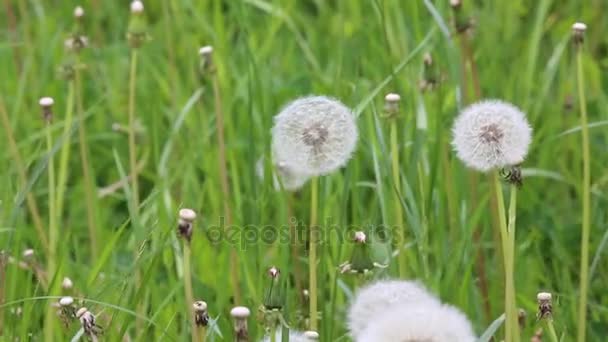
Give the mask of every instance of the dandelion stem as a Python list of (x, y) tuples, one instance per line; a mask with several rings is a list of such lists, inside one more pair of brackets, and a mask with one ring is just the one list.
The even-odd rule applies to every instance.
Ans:
[(547, 326), (547, 330), (549, 331), (549, 335), (551, 342), (559, 342), (559, 340), (557, 336), (557, 334), (554, 327), (552, 318), (548, 318), (544, 320)]
[[(232, 213), (229, 201), (230, 193), (230, 188), (228, 180), (228, 176), (224, 130), (224, 119), (221, 102), (221, 95), (219, 81), (219, 77), (216, 70), (213, 74), (212, 80), (214, 97), (216, 122), (218, 149), (218, 158), (223, 204), (224, 214), (226, 218), (226, 227), (232, 226)], [(237, 304), (241, 304), (241, 296), (239, 282), (239, 273), (238, 269), (239, 263), (237, 252), (233, 246), (230, 252), (230, 266), (234, 298)]]
[[(48, 176), (48, 204), (49, 226), (49, 249), (47, 270), (50, 281), (54, 278), (56, 270), (57, 260), (56, 261), (57, 250), (58, 234), (56, 222), (56, 194), (55, 173), (53, 153), (53, 142), (51, 124), (50, 118), (46, 120), (46, 136), (47, 154), (48, 162), (47, 166)], [(53, 309), (49, 302), (45, 319), (44, 334), (46, 341), (52, 341), (54, 338), (53, 332), (55, 316)], [(48, 290), (52, 292), (52, 280)]]
[(393, 193), (394, 211), (396, 228), (403, 232), (401, 241), (397, 241), (399, 252), (399, 274), (402, 278), (406, 276), (407, 270), (407, 256), (403, 247), (405, 242), (405, 237), (406, 235), (401, 202), (402, 197), (401, 194), (401, 190), (400, 171), (397, 130), (397, 122), (396, 118), (392, 118), (390, 124), (390, 143), (391, 153), (392, 173), (394, 189)]
[(186, 312), (190, 313), (189, 316), (192, 332), (192, 341), (197, 342), (201, 340), (199, 334), (199, 330), (195, 322), (194, 313), (192, 306), (194, 302), (193, 295), (192, 281), (191, 274), (191, 253), (190, 242), (184, 238), (183, 241), (183, 276), (186, 304)]
[(316, 260), (317, 256), (316, 245), (317, 241), (316, 240), (317, 219), (318, 201), (318, 177), (314, 177), (311, 181), (311, 198), (310, 219), (309, 258), (309, 283), (310, 305), (309, 303), (310, 311), (310, 330), (317, 330), (318, 317), (317, 310), (317, 265)]
[(513, 341), (518, 342), (520, 341), (519, 327), (517, 314), (518, 312), (516, 303), (515, 274), (515, 247), (516, 225), (517, 192), (517, 185), (512, 184), (510, 188), (510, 201), (508, 211), (508, 227), (509, 247), (508, 251), (509, 255), (509, 269), (507, 273), (511, 276), (507, 285), (510, 286), (509, 293), (510, 291), (510, 309), (513, 334)]
[(62, 136), (64, 140), (60, 154), (60, 158), (58, 179), (57, 188), (57, 217), (61, 218), (63, 211), (64, 197), (66, 189), (66, 185), (68, 170), (68, 165), (70, 153), (70, 138), (71, 136), (70, 131), (73, 119), (74, 97), (74, 81), (70, 80), (68, 83), (68, 95), (66, 109), (66, 115), (64, 125), (63, 134)]
[[(3, 98), (0, 96), (0, 118), (7, 138), (10, 151), (14, 162), (16, 166), (18, 175), (23, 189), (27, 188), (27, 176), (23, 161), (19, 151), (6, 109)], [(39, 239), (43, 247), (44, 251), (48, 253), (49, 249), (49, 243), (39, 211), (37, 203), (32, 192), (27, 190), (25, 193), (27, 205)]]
[(130, 65), (129, 92), (128, 112), (129, 128), (128, 136), (129, 154), (130, 165), (132, 177), (132, 197), (134, 205), (134, 209), (138, 211), (139, 203), (138, 178), (137, 173), (137, 164), (136, 147), (135, 136), (136, 132), (135, 121), (135, 87), (137, 64), (137, 57), (138, 49), (132, 49)]
[(276, 324), (272, 323), (270, 329), (270, 342), (276, 342)]
[(97, 227), (95, 205), (95, 183), (91, 173), (92, 171), (89, 160), (89, 151), (86, 136), (86, 131), (85, 118), (83, 104), (83, 94), (80, 70), (76, 67), (75, 74), (75, 87), (76, 107), (79, 124), (79, 140), (81, 164), (85, 186), (85, 197), (87, 212), (87, 224), (88, 228), (92, 259), (94, 260), (99, 256), (99, 252), (97, 240)]
[(590, 157), (589, 134), (587, 120), (587, 114), (582, 61), (583, 55), (583, 46), (582, 42), (577, 44), (576, 61), (577, 59), (577, 78), (581, 120), (582, 145), (583, 163), (582, 198), (582, 230), (581, 253), (581, 259), (580, 268), (581, 272), (580, 281), (580, 298), (578, 314), (578, 326), (577, 341), (584, 342), (586, 334), (586, 323), (588, 288), (589, 252), (590, 222)]

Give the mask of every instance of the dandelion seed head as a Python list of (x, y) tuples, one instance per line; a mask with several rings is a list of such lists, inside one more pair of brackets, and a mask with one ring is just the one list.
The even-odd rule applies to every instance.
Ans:
[(467, 318), (461, 311), (450, 305), (431, 303), (418, 303), (410, 305), (395, 305), (385, 310), (373, 320), (357, 339), (358, 342), (394, 341), (412, 342), (473, 342), (477, 339), (473, 331), (471, 324)]
[(242, 306), (238, 306), (231, 309), (230, 314), (233, 318), (238, 319), (244, 319), (249, 317), (250, 315), (250, 310), (246, 307)]
[(85, 13), (83, 7), (79, 6), (78, 6), (76, 7), (75, 8), (73, 14), (75, 18), (81, 18), (83, 17)]
[(547, 292), (541, 292), (537, 294), (537, 299), (539, 302), (542, 301), (551, 301), (552, 299), (552, 294)]
[(135, 14), (139, 14), (143, 12), (144, 10), (144, 6), (142, 2), (138, 0), (136, 0), (131, 2), (130, 7), (131, 13)]
[(326, 175), (344, 166), (350, 158), (355, 148), (358, 137), (358, 133), (354, 115), (351, 110), (339, 101), (323, 96), (310, 96), (295, 100), (282, 109), (274, 119), (275, 124), (272, 130), (272, 147), (274, 160), (279, 160), (290, 166), (297, 173), (309, 176)]
[(356, 340), (362, 332), (368, 325), (372, 321), (389, 307), (396, 305), (399, 306), (409, 306), (419, 303), (427, 305), (439, 305), (440, 301), (427, 291), (421, 284), (412, 281), (394, 280), (383, 280), (371, 284), (359, 289), (349, 308), (347, 315), (347, 323), (351, 336)]
[(520, 164), (526, 157), (532, 137), (532, 130), (523, 112), (513, 105), (499, 100), (484, 100), (466, 108), (457, 116), (452, 130), (453, 134), (453, 140), (452, 144), (459, 158), (469, 167), (484, 172), (499, 168)]
[(68, 290), (72, 288), (73, 287), (73, 283), (71, 279), (68, 277), (64, 277), (62, 281), (62, 285), (61, 285), (64, 290)]

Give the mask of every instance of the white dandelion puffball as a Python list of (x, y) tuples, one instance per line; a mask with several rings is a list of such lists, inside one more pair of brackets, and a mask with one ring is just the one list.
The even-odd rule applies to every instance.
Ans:
[(473, 342), (477, 340), (470, 322), (462, 312), (453, 306), (422, 303), (410, 305), (397, 305), (385, 310), (371, 321), (368, 326), (355, 341), (360, 342), (394, 341), (413, 342)]
[(390, 307), (395, 306), (410, 306), (418, 303), (430, 306), (436, 306), (440, 305), (440, 301), (430, 293), (419, 282), (398, 280), (383, 280), (371, 284), (359, 289), (348, 310), (347, 317), (347, 323), (351, 336), (356, 340), (363, 330), (367, 328), (368, 324)]
[(358, 136), (358, 132), (353, 111), (337, 100), (322, 96), (310, 96), (295, 100), (282, 109), (274, 119), (275, 124), (272, 130), (272, 143), (273, 159), (280, 161), (293, 168), (296, 173), (312, 176), (326, 175), (344, 166), (350, 158), (356, 146)]
[(463, 110), (455, 120), (453, 128), (453, 145), (458, 157), (469, 167), (484, 172), (499, 168), (520, 164), (525, 160), (532, 137), (532, 130), (523, 112), (513, 105), (499, 100), (485, 100), (471, 105)]
[[(272, 175), (273, 181), (273, 186), (276, 191), (281, 191), (281, 184), (286, 191), (297, 191), (309, 180), (309, 176), (297, 173), (294, 168), (283, 162), (273, 162), (275, 171)], [(256, 163), (256, 174), (259, 180), (263, 182), (264, 180), (264, 157), (260, 157)]]

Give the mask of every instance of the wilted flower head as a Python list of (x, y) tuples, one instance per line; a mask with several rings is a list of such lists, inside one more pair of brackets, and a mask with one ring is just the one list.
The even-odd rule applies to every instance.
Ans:
[(339, 101), (323, 96), (310, 96), (295, 100), (282, 109), (280, 113), (274, 118), (275, 124), (272, 130), (272, 143), (273, 159), (283, 162), (293, 168), (298, 173), (312, 176), (316, 176), (328, 174), (344, 166), (351, 156), (355, 148), (358, 137), (358, 132), (353, 112)]
[(441, 303), (420, 284), (412, 281), (394, 280), (383, 280), (371, 284), (359, 289), (349, 308), (347, 316), (347, 324), (352, 337), (357, 340), (362, 331), (367, 328), (368, 324), (385, 311), (388, 307), (395, 306), (409, 306), (417, 304), (432, 306), (437, 306)]
[[(297, 173), (294, 168), (281, 161), (277, 162), (273, 161), (275, 172), (273, 172), (273, 188), (278, 191), (281, 190), (281, 186), (288, 191), (297, 191), (308, 181), (309, 177), (305, 175)], [(264, 179), (264, 157), (261, 157), (256, 163), (256, 173), (259, 179), (263, 181)]]
[(209, 321), (209, 318), (207, 308), (207, 303), (203, 301), (195, 301), (193, 304), (193, 308), (195, 320), (195, 324), (198, 326), (207, 326)]
[(418, 342), (418, 341), (431, 342), (472, 342), (477, 340), (470, 323), (466, 316), (459, 310), (449, 305), (433, 303), (417, 303), (409, 305), (396, 305), (389, 308), (384, 308), (380, 314), (374, 318), (356, 340), (360, 342), (395, 341)]
[(572, 30), (573, 34), (574, 42), (578, 44), (582, 43), (584, 39), (584, 34), (587, 28), (586, 24), (581, 22), (577, 22), (572, 25)]
[(79, 320), (81, 324), (85, 334), (89, 336), (93, 341), (97, 341), (97, 337), (101, 332), (101, 328), (96, 324), (96, 320), (94, 315), (86, 307), (82, 307), (76, 312), (76, 316)]
[(248, 334), (248, 327), (247, 320), (250, 315), (250, 311), (247, 307), (241, 306), (237, 306), (232, 309), (230, 313), (234, 320), (234, 329), (235, 341), (239, 342), (242, 341), (249, 341)]
[(193, 210), (188, 208), (184, 208), (179, 210), (178, 229), (178, 233), (189, 242), (191, 241), (193, 230), (193, 223), (196, 218), (196, 212)]
[(526, 157), (531, 140), (532, 130), (523, 112), (513, 105), (499, 100), (484, 100), (465, 108), (456, 119), (453, 128), (453, 146), (459, 158), (469, 167), (484, 172), (508, 166), (516, 165), (522, 163)]
[(537, 294), (538, 308), (537, 318), (540, 319), (547, 318), (551, 318), (553, 310), (552, 305), (552, 297), (551, 293), (545, 292), (541, 292)]

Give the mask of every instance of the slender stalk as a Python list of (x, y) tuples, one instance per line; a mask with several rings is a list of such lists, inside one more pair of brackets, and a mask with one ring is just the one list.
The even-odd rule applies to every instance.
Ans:
[(551, 342), (559, 342), (559, 340), (556, 332), (554, 327), (552, 318), (546, 318), (545, 321)]
[(511, 275), (510, 282), (506, 285), (510, 286), (509, 293), (510, 291), (510, 312), (512, 316), (511, 318), (514, 341), (519, 342), (520, 338), (518, 319), (517, 314), (518, 312), (516, 303), (515, 274), (515, 247), (516, 225), (517, 190), (517, 185), (512, 184), (510, 188), (510, 200), (508, 212), (508, 227), (509, 247), (508, 251), (509, 259), (509, 269), (507, 273)]
[(270, 342), (276, 342), (276, 333), (277, 329), (276, 324), (272, 323), (270, 329)]
[(400, 168), (398, 147), (397, 126), (397, 118), (392, 118), (390, 122), (390, 144), (391, 154), (392, 172), (394, 191), (393, 190), (394, 213), (395, 217), (394, 218), (397, 229), (403, 233), (402, 237), (397, 241), (399, 250), (399, 274), (402, 278), (406, 276), (407, 270), (407, 256), (403, 247), (405, 242), (406, 234), (401, 203), (402, 196), (401, 194)]
[[(216, 71), (213, 74), (213, 87), (215, 107), (216, 123), (218, 148), (219, 148), (218, 158), (223, 202), (224, 213), (226, 221), (226, 226), (229, 227), (232, 225), (232, 216), (231, 207), (229, 202), (230, 190), (228, 179), (228, 175), (226, 157), (226, 152), (224, 130), (224, 118), (221, 103), (221, 96), (219, 82), (219, 78)], [(239, 263), (237, 252), (234, 247), (232, 247), (230, 257), (230, 266), (234, 298), (237, 304), (241, 303), (241, 296), (239, 282), (239, 273), (238, 269)]]
[[(27, 176), (23, 161), (19, 151), (6, 109), (3, 98), (0, 97), (0, 118), (8, 141), (8, 145), (14, 162), (16, 166), (19, 179), (23, 189), (27, 188)], [(49, 248), (49, 243), (39, 211), (37, 203), (32, 192), (28, 190), (25, 195), (26, 197), (26, 202), (39, 240), (45, 252), (48, 252)]]
[[(57, 252), (58, 233), (56, 221), (56, 194), (55, 173), (54, 160), (52, 152), (53, 144), (52, 132), (50, 118), (46, 123), (46, 139), (48, 163), (47, 165), (48, 177), (48, 205), (49, 227), (49, 249), (47, 265), (47, 272), (50, 280), (52, 280), (55, 275), (57, 264), (56, 256)], [(52, 341), (54, 336), (53, 334), (55, 315), (52, 307), (49, 302), (45, 319), (44, 330), (45, 341)], [(49, 285), (49, 291), (52, 291), (52, 285)]]
[(191, 273), (191, 250), (189, 240), (188, 242), (184, 237), (183, 242), (183, 269), (184, 285), (186, 304), (186, 312), (190, 312), (189, 318), (191, 326), (192, 334), (192, 341), (197, 342), (201, 340), (199, 334), (199, 330), (195, 322), (194, 315), (192, 308), (194, 302), (193, 293)]
[(74, 81), (70, 80), (68, 83), (68, 95), (66, 109), (66, 115), (64, 125), (63, 134), (62, 136), (64, 140), (60, 154), (59, 169), (57, 187), (57, 217), (59, 220), (62, 216), (68, 171), (68, 165), (70, 153), (70, 138), (71, 136), (70, 131), (73, 119), (74, 97)]
[(129, 124), (128, 140), (130, 168), (133, 176), (132, 181), (132, 198), (134, 205), (134, 209), (138, 211), (139, 205), (139, 197), (137, 169), (136, 141), (135, 107), (135, 89), (137, 65), (137, 57), (138, 49), (132, 49), (130, 64), (129, 89), (128, 116)]
[(92, 259), (96, 259), (99, 255), (99, 251), (97, 235), (97, 224), (95, 214), (95, 185), (93, 177), (91, 173), (91, 168), (89, 160), (89, 151), (86, 136), (86, 128), (84, 112), (82, 89), (82, 80), (80, 70), (76, 67), (75, 74), (75, 87), (76, 107), (79, 124), (79, 145), (81, 164), (85, 186), (85, 197), (87, 213), (87, 223)]
[(318, 177), (314, 177), (311, 181), (311, 197), (310, 220), (309, 262), (309, 296), (310, 302), (309, 306), (310, 310), (310, 330), (317, 331), (318, 318), (317, 299), (317, 262), (316, 239), (317, 235), (316, 232), (318, 220), (317, 216), (318, 204)]
[(582, 59), (583, 57), (582, 42), (577, 45), (576, 59), (577, 65), (577, 78), (581, 120), (582, 145), (583, 163), (582, 198), (582, 230), (581, 253), (581, 259), (580, 268), (581, 272), (580, 281), (580, 298), (578, 314), (578, 326), (577, 341), (584, 342), (586, 335), (586, 323), (588, 292), (589, 250), (590, 224), (590, 154), (589, 133), (587, 119), (587, 114), (583, 72)]

